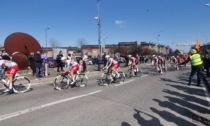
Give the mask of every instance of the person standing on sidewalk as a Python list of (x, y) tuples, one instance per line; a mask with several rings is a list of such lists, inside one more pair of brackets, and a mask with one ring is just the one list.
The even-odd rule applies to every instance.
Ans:
[(46, 53), (45, 52), (42, 56), (42, 64), (44, 68), (44, 76), (48, 76), (48, 58)]
[(63, 52), (61, 51), (59, 51), (59, 53), (56, 58), (57, 64), (57, 72), (60, 72), (60, 68), (61, 70), (62, 72), (63, 70), (63, 64), (61, 60), (61, 59), (63, 56)]
[(99, 72), (100, 70), (100, 62), (101, 58), (99, 54), (98, 54), (97, 58), (98, 70)]
[(197, 72), (197, 86), (200, 86), (201, 80), (201, 76), (202, 72), (201, 74), (203, 62), (201, 58), (201, 55), (198, 53), (197, 52), (195, 49), (193, 49), (190, 51), (190, 55), (188, 59), (187, 61), (186, 59), (186, 61), (179, 64), (180, 65), (182, 65), (189, 62), (190, 60), (191, 64), (191, 73), (189, 77), (189, 82), (188, 84), (190, 87), (192, 78), (193, 77), (196, 72)]
[(28, 58), (31, 70), (31, 75), (34, 76), (36, 70), (35, 66), (34, 53), (30, 53), (29, 57)]
[(77, 62), (75, 54), (75, 52), (73, 52), (71, 58), (73, 61)]
[(35, 65), (34, 63), (36, 71), (36, 80), (40, 80), (40, 69), (42, 64), (41, 55), (39, 50), (37, 50), (34, 56)]
[(71, 60), (72, 58), (71, 59), (71, 54), (69, 53), (67, 57), (67, 60)]
[(105, 59), (106, 55), (106, 52), (104, 52), (104, 56), (103, 54), (102, 58), (104, 66), (105, 67), (107, 62), (106, 57)]
[(88, 60), (88, 58), (87, 54), (84, 54), (82, 58), (83, 62), (82, 64), (83, 68), (82, 72), (86, 72), (87, 70), (87, 65), (86, 64)]

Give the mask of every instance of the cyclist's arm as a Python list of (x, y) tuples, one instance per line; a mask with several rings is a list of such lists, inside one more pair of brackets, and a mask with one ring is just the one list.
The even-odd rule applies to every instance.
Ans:
[(191, 60), (190, 59), (189, 57), (188, 59), (178, 65), (182, 65), (187, 63)]
[(69, 71), (70, 65), (71, 64), (65, 63), (64, 69), (63, 73), (65, 73)]
[(113, 61), (110, 61), (108, 65), (107, 64), (107, 68), (108, 68), (112, 65)]

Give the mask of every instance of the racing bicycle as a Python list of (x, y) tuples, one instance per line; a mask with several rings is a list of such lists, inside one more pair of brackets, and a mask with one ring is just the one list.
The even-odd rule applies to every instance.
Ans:
[[(30, 79), (24, 76), (19, 76), (16, 72), (16, 74), (13, 79), (12, 86), (12, 90), (8, 92), (11, 93), (24, 93), (30, 90), (31, 88), (31, 86)], [(9, 88), (8, 85), (8, 81), (6, 76), (5, 75), (5, 69), (7, 68), (3, 68), (1, 71), (0, 76), (0, 82), (5, 88)]]
[[(117, 70), (119, 74), (119, 77), (117, 77), (117, 74), (111, 73), (109, 70), (103, 69), (103, 71), (99, 80), (97, 81), (99, 81), (98, 84), (99, 85), (103, 86), (107, 86), (111, 84), (112, 83), (123, 83), (125, 80), (125, 76), (124, 72), (120, 71)], [(112, 76), (113, 80), (111, 78)]]
[(128, 67), (130, 69), (127, 70), (125, 75), (127, 78), (138, 77), (142, 75), (142, 69), (139, 67), (135, 68), (134, 70), (130, 64)]
[(84, 73), (75, 72), (75, 80), (76, 80), (74, 84), (72, 84), (70, 83), (74, 80), (73, 79), (69, 74), (69, 72), (65, 72), (67, 73), (61, 73), (55, 78), (54, 83), (54, 88), (55, 90), (68, 89), (70, 87), (74, 87), (74, 86), (78, 87), (82, 87), (87, 86), (88, 78), (88, 76)]

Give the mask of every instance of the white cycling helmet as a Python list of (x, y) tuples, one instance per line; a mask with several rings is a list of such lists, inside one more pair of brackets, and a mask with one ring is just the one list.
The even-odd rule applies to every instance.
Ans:
[(131, 56), (132, 55), (128, 55), (129, 59)]
[(61, 60), (66, 60), (66, 57), (62, 57)]
[(154, 57), (155, 57), (155, 55), (151, 56)]
[(109, 58), (111, 56), (107, 55), (106, 54), (105, 58)]

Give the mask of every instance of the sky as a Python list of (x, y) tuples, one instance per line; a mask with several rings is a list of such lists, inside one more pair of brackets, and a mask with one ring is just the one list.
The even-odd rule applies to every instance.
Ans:
[[(200, 44), (206, 43), (210, 41), (210, 6), (204, 6), (204, 4), (210, 3), (210, 0), (99, 0), (99, 12), (101, 27), (101, 44), (116, 44), (120, 42), (140, 41), (153, 42), (161, 44), (168, 45), (173, 48), (187, 51), (191, 47), (176, 47), (175, 44), (183, 44), (194, 43), (198, 39)], [(94, 17), (98, 17), (97, 0), (0, 0), (0, 44), (3, 45), (7, 36), (15, 32), (21, 32), (26, 33), (32, 36), (44, 47), (46, 46), (46, 32), (47, 34), (47, 45), (50, 46), (50, 41), (54, 40), (59, 43), (59, 45), (63, 47), (68, 46), (78, 46), (78, 40), (83, 39), (89, 44), (98, 44), (98, 28), (97, 21)], [(48, 27), (50, 28), (45, 32)]]

